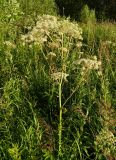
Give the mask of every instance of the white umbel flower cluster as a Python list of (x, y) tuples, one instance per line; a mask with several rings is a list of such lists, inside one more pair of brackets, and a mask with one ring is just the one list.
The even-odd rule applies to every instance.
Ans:
[(101, 65), (101, 61), (100, 61), (89, 59), (81, 58), (83, 59), (81, 59), (75, 62), (78, 64), (82, 64), (83, 66), (84, 67), (88, 69), (92, 69), (97, 70), (99, 69)]
[(54, 81), (58, 81), (58, 82), (62, 80), (67, 81), (67, 77), (70, 75), (62, 72), (57, 72), (52, 74), (51, 73), (51, 77)]
[[(62, 41), (62, 35), (65, 35), (65, 37), (70, 37), (76, 40), (77, 42), (77, 47), (80, 46), (78, 47), (82, 46), (82, 31), (79, 27), (77, 23), (73, 23), (68, 20), (61, 20), (54, 16), (48, 15), (44, 15), (42, 16), (38, 16), (38, 20), (35, 27), (27, 34), (22, 36), (21, 38), (24, 43), (29, 43), (29, 44), (33, 42), (38, 45), (43, 44), (43, 43), (48, 41), (48, 39), (54, 39), (52, 42), (54, 41), (56, 42), (59, 38), (60, 42)], [(52, 37), (55, 37), (55, 39), (54, 38)]]
[(76, 39), (80, 40), (84, 39), (82, 37), (82, 29), (80, 28), (79, 27), (77, 23), (71, 23), (67, 18), (66, 20), (60, 21), (59, 22), (59, 29), (60, 33), (59, 31), (60, 34), (65, 34), (70, 37), (72, 37)]
[(36, 24), (36, 28), (39, 29), (43, 29), (43, 31), (49, 31), (50, 29), (53, 30), (55, 28), (57, 28), (57, 18), (54, 16), (48, 15), (44, 15), (42, 16), (38, 16), (38, 20)]
[(87, 58), (81, 58), (75, 61), (73, 62), (75, 63), (73, 63), (75, 67), (74, 68), (78, 67), (77, 66), (77, 65), (81, 65), (80, 66), (82, 70), (81, 71), (81, 75), (83, 75), (83, 74), (88, 72), (89, 71), (93, 70), (97, 71), (98, 76), (102, 76), (102, 72), (101, 67), (102, 69), (102, 64), (100, 60), (99, 59), (98, 61), (96, 56), (92, 56), (94, 57), (91, 57), (91, 59)]

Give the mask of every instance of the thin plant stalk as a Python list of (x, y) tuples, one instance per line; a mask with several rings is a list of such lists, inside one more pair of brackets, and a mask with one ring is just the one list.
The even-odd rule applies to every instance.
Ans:
[[(58, 156), (60, 157), (62, 154), (62, 86), (63, 74), (62, 72), (62, 76), (61, 79), (59, 83), (59, 113), (60, 111), (59, 116), (59, 126), (58, 130), (59, 134), (58, 132), (59, 136), (59, 145)], [(63, 65), (63, 49), (61, 53), (62, 67)], [(63, 33), (62, 35), (62, 50), (63, 48)]]
[(58, 141), (59, 145), (58, 156), (61, 156), (62, 154), (62, 78), (61, 81), (59, 83), (59, 107), (60, 111), (59, 116), (59, 126), (58, 131), (59, 133), (58, 132), (59, 138), (59, 143)]

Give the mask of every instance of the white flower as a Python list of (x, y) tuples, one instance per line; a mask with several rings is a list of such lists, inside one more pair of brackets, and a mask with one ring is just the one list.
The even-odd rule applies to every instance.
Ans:
[(56, 56), (57, 55), (53, 52), (49, 52), (47, 55), (47, 59), (52, 61)]
[(82, 46), (82, 42), (78, 42), (76, 45), (77, 48), (81, 48)]
[(99, 76), (102, 76), (102, 71), (99, 71), (97, 72)]
[(63, 46), (62, 51), (65, 53), (69, 52), (68, 51), (68, 49), (64, 47)]
[(58, 81), (62, 80), (67, 81), (67, 77), (70, 75), (62, 72), (57, 72), (52, 74), (51, 73), (51, 77), (54, 81)]
[(49, 52), (47, 56), (57, 57), (56, 56), (56, 54), (52, 52)]
[[(82, 31), (79, 27), (77, 23), (73, 23), (68, 20), (69, 19), (63, 20), (61, 20), (54, 16), (48, 15), (41, 15), (43, 16), (38, 16), (37, 22), (35, 27), (27, 34), (22, 36), (21, 39), (27, 43), (36, 42), (42, 44), (48, 40), (50, 39), (51, 41), (50, 40), (49, 44), (51, 43), (50, 47), (53, 49), (55, 49), (59, 48), (59, 45), (62, 41), (63, 36), (68, 39), (70, 39), (70, 37), (76, 40), (76, 41), (80, 41), (76, 44), (78, 45), (76, 46), (80, 48), (82, 45), (82, 41), (81, 43), (82, 37)], [(70, 41), (69, 42), (70, 44)]]
[(93, 59), (88, 59), (82, 58), (74, 62), (74, 64), (82, 65), (83, 67), (89, 70), (98, 70), (99, 72), (101, 65), (101, 61), (97, 61), (96, 57), (94, 55)]
[(104, 42), (108, 45), (112, 44), (112, 42), (110, 41), (106, 41)]
[(97, 62), (100, 67), (102, 63), (101, 62), (101, 61), (99, 61)]
[(12, 48), (16, 48), (15, 44), (13, 44), (13, 43), (9, 41), (5, 41), (4, 43), (7, 47)]
[(93, 59), (96, 60), (97, 60), (97, 56), (93, 56)]
[(53, 49), (58, 49), (59, 48), (59, 44), (55, 42), (51, 42), (47, 44), (50, 46), (49, 47)]

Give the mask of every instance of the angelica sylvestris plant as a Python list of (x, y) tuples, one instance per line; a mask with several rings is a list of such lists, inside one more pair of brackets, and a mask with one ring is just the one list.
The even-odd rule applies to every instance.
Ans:
[[(81, 48), (82, 44), (82, 31), (78, 24), (70, 22), (67, 18), (62, 20), (61, 19), (54, 16), (46, 15), (42, 15), (44, 16), (38, 16), (38, 20), (35, 27), (27, 34), (21, 36), (21, 39), (23, 43), (23, 45), (29, 45), (29, 47), (38, 46), (40, 47), (44, 57), (48, 64), (49, 70), (49, 76), (52, 82), (56, 84), (56, 86), (58, 85), (59, 108), (60, 112), (59, 119), (59, 129), (58, 127), (59, 133), (58, 132), (59, 138), (59, 155), (60, 157), (62, 153), (61, 149), (62, 147), (61, 143), (62, 139), (62, 88), (64, 83), (67, 82), (67, 77), (70, 76), (69, 73), (70, 68), (69, 67), (71, 62), (74, 58), (78, 58), (79, 56), (79, 52)], [(75, 49), (75, 53), (74, 54), (73, 49)]]
[[(66, 103), (68, 102), (70, 98), (72, 98), (74, 94), (85, 79), (85, 75), (88, 74), (88, 71), (93, 70), (98, 71), (99, 74), (101, 74), (101, 69), (100, 71), (101, 63), (95, 56), (90, 59), (86, 59), (81, 57), (83, 53), (81, 50), (83, 37), (82, 39), (82, 31), (78, 24), (73, 22), (70, 22), (69, 19), (61, 19), (57, 17), (48, 15), (44, 15), (42, 16), (38, 16), (38, 20), (34, 28), (26, 34), (21, 36), (22, 44), (24, 46), (28, 46), (30, 50), (31, 49), (37, 46), (38, 46), (39, 50), (43, 56), (45, 63), (45, 71), (49, 78), (49, 82), (55, 85), (53, 85), (57, 91), (57, 95), (59, 100), (59, 116), (58, 135), (59, 139), (58, 140), (58, 153), (59, 159), (62, 155), (62, 136), (63, 120), (62, 113)], [(76, 74), (76, 70), (79, 69), (79, 67), (82, 73), (79, 82), (74, 86), (75, 88), (65, 100), (62, 99), (64, 84), (69, 83), (68, 80), (71, 76), (71, 72), (75, 72)]]

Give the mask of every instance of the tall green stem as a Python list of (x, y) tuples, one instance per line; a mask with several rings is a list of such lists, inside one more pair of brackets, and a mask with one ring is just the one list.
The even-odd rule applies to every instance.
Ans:
[[(62, 153), (62, 86), (63, 74), (62, 72), (62, 76), (61, 79), (59, 83), (59, 113), (60, 111), (59, 116), (59, 123), (58, 130), (59, 134), (58, 132), (59, 136), (59, 145), (58, 156), (61, 157)], [(61, 60), (61, 66), (63, 69), (63, 33), (62, 35), (62, 45)]]
[(59, 120), (59, 148), (58, 155), (61, 156), (62, 152), (61, 150), (62, 146), (62, 101), (61, 97), (62, 91), (62, 82), (60, 82), (59, 85), (59, 107), (60, 111)]

